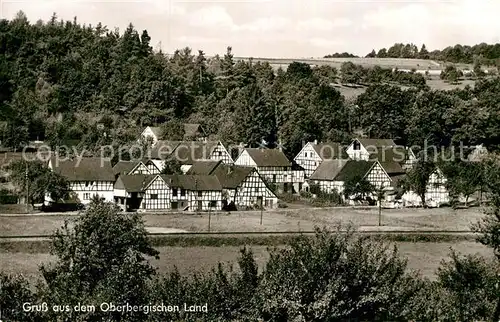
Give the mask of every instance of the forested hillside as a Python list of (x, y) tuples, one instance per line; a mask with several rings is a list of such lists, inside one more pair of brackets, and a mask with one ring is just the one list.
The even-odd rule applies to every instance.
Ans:
[(109, 30), (102, 25), (90, 26), (73, 21), (60, 21), (54, 16), (46, 23), (29, 23), (27, 17), (20, 13), (12, 21), (2, 20), (0, 24), (0, 116), (3, 146), (20, 147), (30, 140), (42, 139), (54, 146), (77, 140), (88, 149), (103, 144), (121, 144), (135, 139), (143, 126), (169, 123), (190, 122), (202, 123), (207, 132), (227, 144), (243, 142), (249, 146), (255, 146), (264, 140), (272, 145), (281, 141), (288, 155), (293, 156), (305, 141), (316, 139), (347, 142), (360, 130), (373, 137), (393, 138), (404, 144), (422, 144), (425, 139), (445, 145), (455, 142), (497, 144), (500, 132), (499, 79), (480, 80), (474, 88), (450, 92), (432, 91), (424, 85), (402, 87), (393, 85), (372, 83), (356, 101), (346, 101), (335, 88), (329, 85), (339, 77), (337, 70), (329, 66), (311, 67), (306, 64), (294, 63), (285, 71), (274, 72), (269, 64), (235, 61), (230, 47), (222, 57), (207, 59), (201, 50), (194, 54), (189, 48), (179, 50), (170, 58), (152, 49), (147, 31), (138, 32), (131, 24), (125, 31)]

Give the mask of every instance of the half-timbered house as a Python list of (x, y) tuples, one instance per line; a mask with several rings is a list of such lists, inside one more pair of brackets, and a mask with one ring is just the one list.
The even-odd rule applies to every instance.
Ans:
[(114, 188), (115, 177), (110, 160), (92, 157), (75, 158), (68, 160), (52, 157), (49, 162), (48, 167), (55, 172), (66, 178), (69, 182), (70, 188), (76, 195), (80, 202), (87, 205), (95, 195), (107, 201), (113, 202), (114, 198)]
[(255, 167), (260, 175), (269, 183), (277, 186), (278, 189), (285, 192), (299, 191), (301, 186), (305, 181), (303, 169), (293, 169), (292, 164), (281, 150), (277, 149), (245, 148), (234, 163), (237, 165), (244, 166)]
[(118, 161), (113, 167), (113, 171), (116, 178), (121, 175), (149, 174), (158, 174), (161, 172), (156, 165), (152, 160), (143, 160), (141, 161)]
[(391, 189), (392, 179), (386, 172), (378, 161), (352, 160), (345, 160), (339, 159), (337, 160), (324, 160), (312, 175), (308, 181), (309, 189), (313, 184), (317, 185), (320, 190), (326, 193), (333, 193), (334, 191), (341, 195), (344, 199), (344, 192), (345, 182), (356, 178), (357, 180), (365, 179), (377, 189)]
[(252, 167), (233, 165), (228, 165), (224, 164), (220, 161), (197, 161), (188, 172), (188, 174), (205, 175), (215, 175), (219, 180), (223, 189), (223, 208), (228, 209), (236, 208), (237, 209), (245, 209), (258, 207), (273, 208), (277, 208), (278, 199), (276, 195), (266, 184), (256, 169)]
[(316, 141), (312, 142), (308, 142), (297, 155), (294, 159), (297, 164), (301, 166), (304, 170), (305, 177), (308, 179), (321, 163), (321, 162), (325, 160), (342, 159), (348, 159), (349, 157), (345, 151), (345, 149), (340, 143), (336, 142), (329, 142), (319, 143)]
[[(438, 207), (445, 204), (448, 204), (450, 200), (449, 196), (449, 192), (446, 186), (447, 180), (442, 171), (437, 167), (436, 170), (430, 175), (429, 180), (427, 184), (425, 196), (427, 206), (434, 207)], [(409, 191), (402, 195), (403, 205), (406, 206), (422, 206), (421, 198), (414, 191)]]
[(391, 139), (377, 139), (355, 138), (347, 148), (346, 152), (351, 159), (356, 160), (363, 160), (368, 161), (373, 154), (377, 154), (380, 148), (384, 149), (391, 148), (396, 146), (395, 142)]
[(165, 160), (173, 158), (181, 164), (181, 169), (185, 174), (196, 160), (212, 160), (216, 161), (220, 160), (224, 163), (229, 164), (235, 163), (234, 162), (229, 153), (220, 141), (208, 141), (204, 142), (198, 141), (159, 141), (154, 148), (151, 155), (151, 159), (158, 160)]
[(163, 131), (162, 131), (161, 127), (159, 127), (147, 126), (143, 131), (141, 134), (141, 138), (142, 140), (151, 142), (153, 145), (157, 143), (160, 139), (161, 141)]
[(203, 128), (200, 124), (196, 124), (186, 123), (182, 126), (184, 126), (184, 133), (183, 137), (185, 141), (193, 140), (200, 141), (206, 141), (207, 137), (206, 133)]
[(123, 211), (132, 211), (140, 209), (143, 200), (144, 194), (144, 190), (155, 177), (154, 175), (144, 174), (136, 174), (132, 175), (120, 175), (116, 181), (114, 185), (114, 200), (116, 204), (120, 206)]

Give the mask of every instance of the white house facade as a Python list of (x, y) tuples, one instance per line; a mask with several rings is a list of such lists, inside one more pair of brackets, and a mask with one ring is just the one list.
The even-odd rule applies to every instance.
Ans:
[(340, 159), (347, 159), (348, 157), (343, 146), (339, 143), (335, 142), (331, 142), (319, 143), (316, 141), (312, 142), (308, 142), (297, 155), (294, 159), (295, 162), (304, 169), (305, 178), (309, 178), (321, 163), (323, 160)]
[[(114, 188), (115, 177), (110, 160), (98, 158), (89, 158), (85, 157), (79, 158), (75, 158), (71, 160), (65, 160), (54, 157), (49, 160), (48, 168), (66, 178), (70, 185), (70, 189), (75, 195), (80, 203), (87, 204), (96, 196), (110, 202), (114, 201)], [(50, 197), (46, 197), (46, 202), (51, 202)]]

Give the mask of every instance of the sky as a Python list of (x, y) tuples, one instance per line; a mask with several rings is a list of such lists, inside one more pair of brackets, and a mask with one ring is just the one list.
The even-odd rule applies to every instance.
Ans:
[(232, 47), (234, 56), (247, 57), (295, 58), (319, 57), (336, 52), (348, 52), (364, 56), (373, 49), (387, 48), (397, 42), (414, 43), (420, 47), (424, 42), (428, 50), (439, 49), (455, 44), (474, 45), (482, 42), (491, 43), (500, 42), (500, 0), (415, 0), (411, 1), (381, 0), (362, 1), (352, 0), (217, 0), (66, 0), (1, 0), (0, 14), (2, 18), (12, 19), (21, 9), (33, 24), (40, 19), (47, 21), (54, 11), (60, 19), (72, 20), (76, 15), (78, 22), (95, 25), (100, 22), (111, 30), (117, 28), (122, 32), (131, 21), (139, 32), (146, 29), (152, 39), (150, 45), (167, 53), (189, 46), (193, 51), (202, 50), (209, 56), (225, 53), (228, 46)]

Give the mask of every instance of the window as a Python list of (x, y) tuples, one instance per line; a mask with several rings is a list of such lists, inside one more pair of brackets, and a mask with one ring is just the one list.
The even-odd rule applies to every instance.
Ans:
[(158, 199), (158, 194), (151, 194), (150, 197), (150, 199)]
[(357, 151), (360, 150), (360, 142), (356, 140), (353, 145), (353, 149)]
[(85, 183), (86, 188), (87, 187), (88, 187), (90, 183), (87, 181)]
[(172, 195), (173, 197), (177, 197), (178, 191), (178, 189), (173, 189), (172, 191)]
[(91, 198), (91, 194), (89, 193), (84, 193), (83, 195), (83, 199), (86, 200), (90, 200)]
[(181, 189), (181, 193), (180, 191), (181, 196), (185, 196), (186, 192), (185, 189)]
[(198, 191), (198, 196), (200, 197), (204, 196), (203, 195), (202, 191)]
[(276, 183), (276, 174), (273, 174), (272, 181), (274, 183)]
[(216, 208), (217, 202), (218, 201), (210, 201), (209, 203), (209, 207), (212, 208)]

